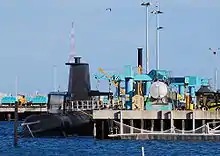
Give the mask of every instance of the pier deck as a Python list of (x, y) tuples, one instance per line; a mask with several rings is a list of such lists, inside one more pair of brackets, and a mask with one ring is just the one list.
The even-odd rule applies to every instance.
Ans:
[[(203, 120), (201, 119), (209, 120), (220, 119), (220, 111), (202, 111), (198, 110), (190, 111), (179, 111), (175, 110), (171, 111), (166, 111), (146, 110), (142, 111), (134, 110), (121, 110), (121, 111), (123, 115), (123, 119), (172, 119), (170, 118), (175, 119), (198, 119)], [(93, 119), (119, 119), (118, 116), (118, 115), (120, 112), (120, 110), (94, 110), (93, 113)]]
[[(47, 106), (43, 105), (45, 106), (23, 106), (18, 108), (19, 118), (19, 120), (23, 120), (24, 119), (28, 116), (34, 114), (38, 114), (47, 112)], [(0, 106), (0, 121), (10, 120), (14, 119), (14, 116), (15, 106)]]
[[(30, 107), (22, 107), (18, 108), (18, 113), (31, 112), (46, 112), (47, 110), (46, 106), (34, 106)], [(15, 108), (16, 107), (12, 106), (3, 107), (1, 105), (0, 109), (0, 113), (9, 112), (14, 112)]]

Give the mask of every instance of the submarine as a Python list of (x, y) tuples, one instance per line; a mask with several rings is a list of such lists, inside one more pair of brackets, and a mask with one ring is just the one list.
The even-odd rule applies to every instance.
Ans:
[[(113, 94), (110, 92), (100, 92), (97, 90), (91, 90), (89, 67), (89, 63), (81, 63), (81, 57), (74, 57), (74, 63), (66, 63), (66, 65), (70, 66), (69, 73), (68, 91), (64, 92), (50, 92), (48, 95), (47, 112), (42, 114), (28, 116), (21, 125), (22, 127), (20, 134), (19, 132), (20, 137), (54, 137), (83, 136), (93, 136), (93, 126), (94, 122), (92, 118), (92, 112), (94, 108), (92, 104), (99, 101), (94, 99), (101, 96), (108, 96), (108, 98), (111, 98)], [(82, 108), (85, 104), (93, 107)], [(81, 106), (81, 109), (78, 107)]]

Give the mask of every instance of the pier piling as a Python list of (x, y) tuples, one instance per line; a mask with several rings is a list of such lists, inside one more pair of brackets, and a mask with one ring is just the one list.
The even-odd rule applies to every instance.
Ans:
[(123, 115), (121, 110), (120, 113), (120, 134), (123, 134)]

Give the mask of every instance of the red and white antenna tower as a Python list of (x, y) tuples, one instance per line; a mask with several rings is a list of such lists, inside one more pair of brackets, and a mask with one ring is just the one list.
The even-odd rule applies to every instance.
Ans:
[(74, 57), (76, 56), (75, 47), (75, 37), (74, 26), (74, 22), (72, 22), (71, 35), (71, 40), (70, 51), (69, 58), (68, 62), (70, 63), (74, 63)]

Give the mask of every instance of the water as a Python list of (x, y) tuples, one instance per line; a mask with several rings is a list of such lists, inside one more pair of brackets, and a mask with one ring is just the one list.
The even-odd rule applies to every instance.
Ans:
[(96, 141), (89, 137), (58, 138), (43, 138), (45, 139), (31, 138), (25, 139), (23, 138), (19, 140), (19, 147), (15, 148), (13, 146), (13, 122), (0, 122), (0, 156), (12, 156), (16, 155), (25, 156), (41, 156), (39, 155), (48, 156), (97, 156), (141, 156), (141, 147), (144, 146), (145, 152), (145, 156), (205, 156), (203, 155), (212, 156), (220, 156), (220, 152), (218, 151), (218, 147), (220, 147), (220, 142), (194, 142), (172, 141), (149, 141), (123, 140), (119, 141), (119, 140), (112, 141), (108, 140), (104, 141)]

